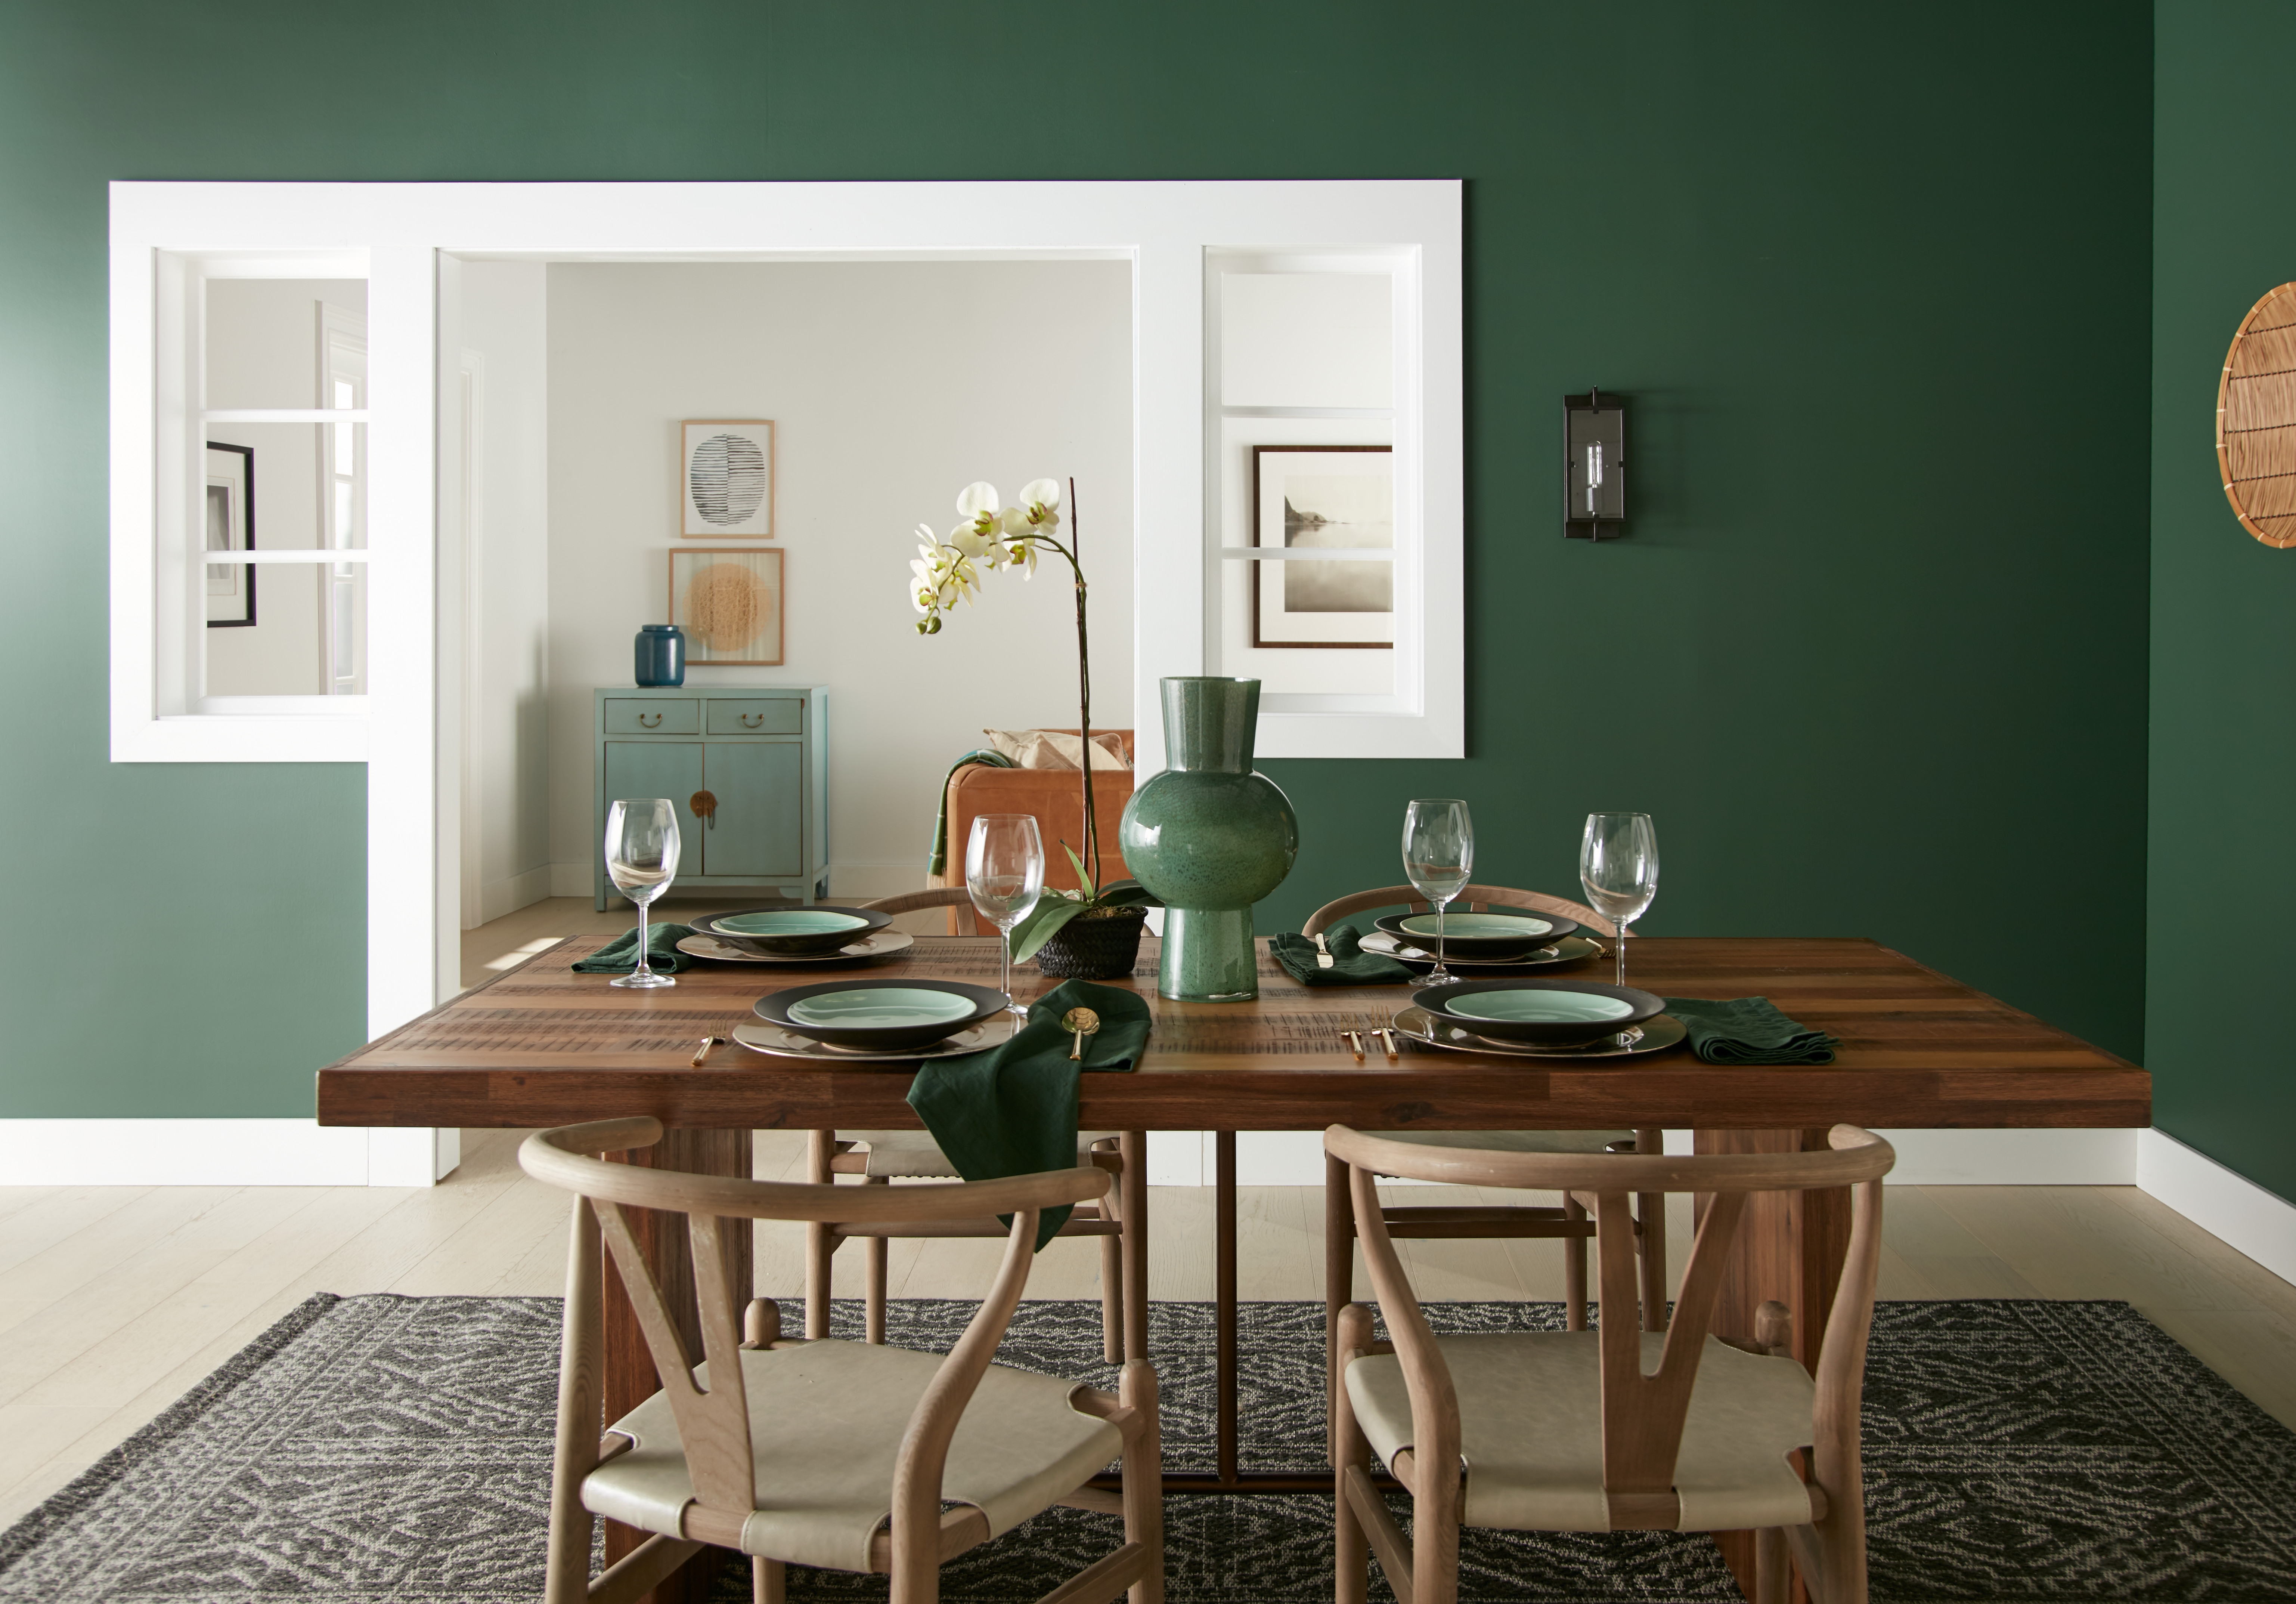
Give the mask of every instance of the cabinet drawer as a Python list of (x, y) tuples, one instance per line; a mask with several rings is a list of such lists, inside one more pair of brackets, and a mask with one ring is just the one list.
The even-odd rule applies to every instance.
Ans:
[(802, 703), (795, 697), (734, 699), (710, 698), (707, 704), (707, 733), (712, 735), (764, 734), (768, 735), (793, 735), (801, 733)]
[(698, 700), (693, 699), (607, 699), (605, 705), (605, 732), (610, 735), (652, 734), (692, 736), (700, 733)]

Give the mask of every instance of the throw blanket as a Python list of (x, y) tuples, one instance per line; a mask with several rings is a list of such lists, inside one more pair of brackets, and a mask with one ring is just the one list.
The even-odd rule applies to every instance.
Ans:
[(936, 809), (936, 822), (928, 860), (928, 875), (937, 876), (946, 873), (948, 853), (947, 829), (947, 796), (949, 782), (961, 769), (974, 764), (1011, 769), (1015, 766), (1012, 760), (993, 750), (977, 749), (964, 755), (949, 767), (938, 793)]
[[(1070, 980), (1030, 1005), (1027, 1024), (1005, 1043), (981, 1053), (922, 1062), (906, 1098), (962, 1177), (970, 1181), (1073, 1168), (1078, 1161), (1079, 1070), (1128, 1071), (1136, 1067), (1151, 1031), (1149, 1007), (1136, 992)], [(1060, 1026), (1062, 1016), (1078, 1006), (1095, 1009), (1101, 1022), (1099, 1031), (1086, 1038), (1082, 1062), (1070, 1060), (1075, 1036)], [(1064, 1205), (1041, 1213), (1036, 1246), (1040, 1249), (1064, 1224), (1071, 1210)]]

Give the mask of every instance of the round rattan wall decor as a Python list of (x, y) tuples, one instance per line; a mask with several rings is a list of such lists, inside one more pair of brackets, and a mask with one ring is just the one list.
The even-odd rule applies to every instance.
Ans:
[(2260, 541), (2280, 549), (2296, 546), (2296, 284), (2284, 284), (2257, 302), (2234, 335), (2223, 371), (2216, 417), (2216, 444), (2222, 486), (2241, 524)]

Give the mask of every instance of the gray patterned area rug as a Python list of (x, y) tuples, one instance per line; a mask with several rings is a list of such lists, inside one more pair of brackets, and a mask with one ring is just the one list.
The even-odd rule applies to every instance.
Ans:
[[(61, 1604), (207, 1604), (272, 1597), (470, 1604), (538, 1599), (559, 1306), (546, 1298), (315, 1297), (0, 1540), (0, 1598)], [(2262, 1601), (2296, 1595), (2296, 1438), (2123, 1304), (1984, 1301), (1882, 1304), (1872, 1345), (1865, 1419), (1874, 1599), (1882, 1601)], [(1463, 1600), (1666, 1604), (1737, 1596), (1710, 1542), (1695, 1535), (1470, 1534), (1463, 1550)], [(1167, 1502), (1172, 1604), (1306, 1604), (1331, 1597), (1329, 1503), (1322, 1496), (1174, 1497)], [(1255, 1303), (1242, 1312), (1246, 1468), (1309, 1468), (1322, 1460), (1321, 1306)], [(1116, 1541), (1113, 1518), (1056, 1509), (947, 1567), (943, 1596), (983, 1604), (1026, 1604)], [(1167, 1462), (1174, 1468), (1210, 1468), (1210, 1306), (1157, 1304), (1151, 1326), (1165, 1398)], [(1002, 1355), (1007, 1362), (1103, 1384), (1096, 1303), (1026, 1303)], [(1554, 1328), (1559, 1304), (1431, 1304), (1439, 1329)], [(892, 1341), (922, 1349), (946, 1348), (972, 1305), (905, 1300), (892, 1308)], [(792, 1570), (793, 1601), (881, 1599), (883, 1579)], [(719, 1592), (726, 1604), (748, 1599), (745, 1572), (734, 1571)], [(840, 1307), (840, 1335), (857, 1335), (857, 1308)]]

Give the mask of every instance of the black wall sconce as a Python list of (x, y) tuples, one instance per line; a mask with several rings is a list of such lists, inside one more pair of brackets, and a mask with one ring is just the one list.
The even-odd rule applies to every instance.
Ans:
[(1597, 540), (1617, 538), (1625, 533), (1626, 498), (1623, 397), (1594, 390), (1586, 394), (1565, 397), (1566, 489), (1565, 532), (1568, 538)]

